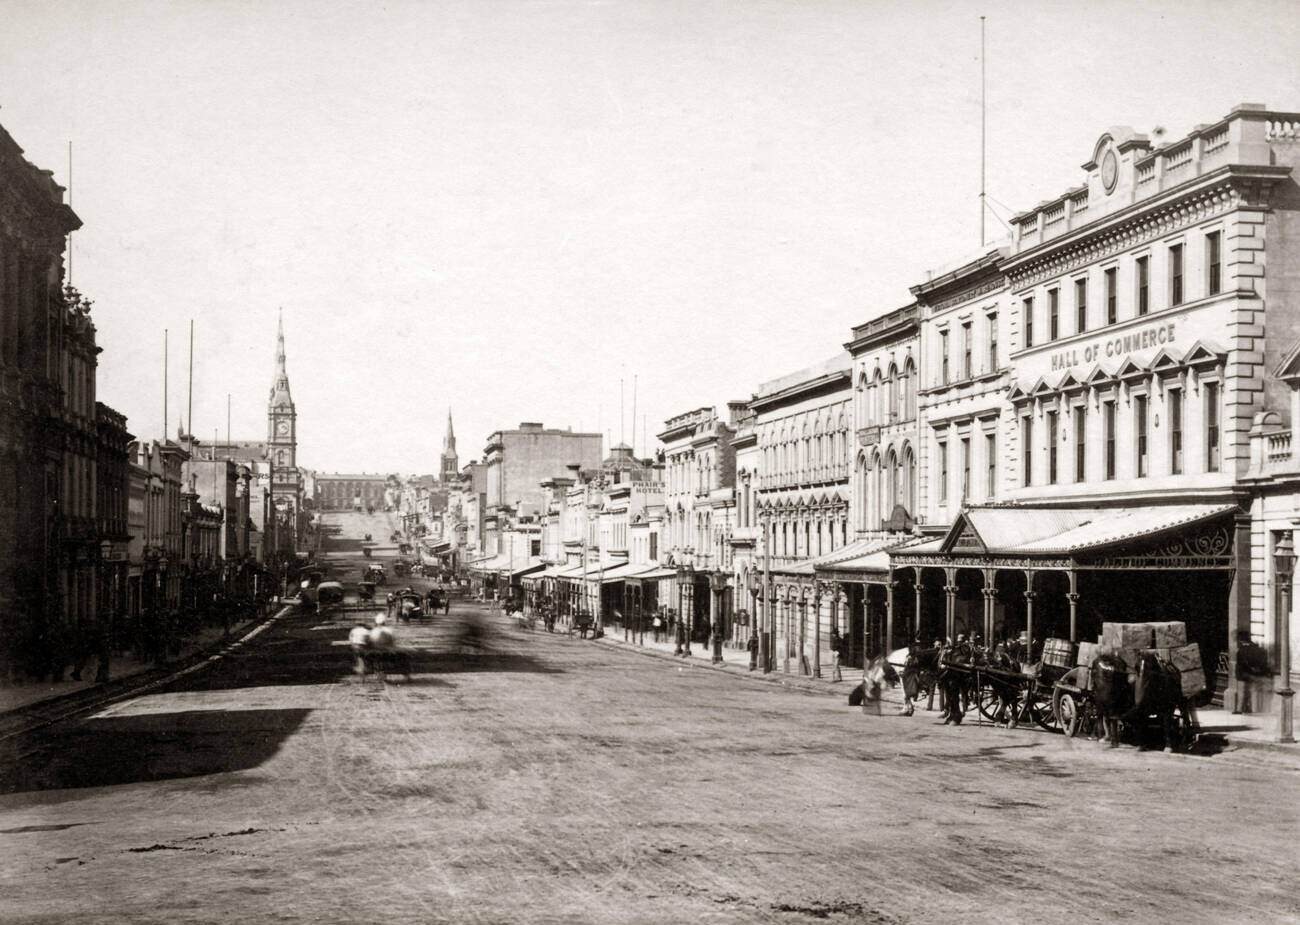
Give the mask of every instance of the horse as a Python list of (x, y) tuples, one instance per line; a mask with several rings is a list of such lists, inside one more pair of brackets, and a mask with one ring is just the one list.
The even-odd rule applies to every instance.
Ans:
[(1128, 669), (1124, 662), (1112, 653), (1107, 652), (1096, 657), (1090, 665), (1090, 688), (1092, 699), (1102, 723), (1102, 736), (1112, 749), (1119, 746), (1119, 725), (1122, 718), (1130, 716), (1134, 705), (1133, 688), (1128, 679)]
[(1186, 712), (1185, 698), (1183, 697), (1180, 674), (1176, 668), (1161, 661), (1155, 653), (1145, 652), (1140, 655), (1133, 692), (1133, 707), (1120, 719), (1141, 726), (1150, 716), (1155, 716), (1160, 722), (1165, 741), (1165, 752), (1172, 752), (1178, 739), (1178, 723), (1174, 716), (1175, 710)]
[(927, 711), (932, 710), (937, 681), (940, 671), (940, 647), (917, 649), (909, 653), (902, 672), (902, 682), (906, 698), (910, 701), (919, 700), (923, 692), (927, 697)]

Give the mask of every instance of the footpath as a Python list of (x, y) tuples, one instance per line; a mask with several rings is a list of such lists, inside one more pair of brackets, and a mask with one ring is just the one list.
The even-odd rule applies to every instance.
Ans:
[[(220, 628), (205, 628), (185, 641), (178, 656), (161, 665), (140, 661), (130, 657), (116, 657), (110, 660), (110, 680), (102, 683), (92, 680), (32, 683), (0, 686), (0, 741), (43, 726), (93, 710), (171, 682), (227, 655), (245, 645), (293, 609), (293, 605), (283, 605), (268, 617), (252, 616), (232, 625), (230, 634), (226, 636)], [(98, 663), (90, 663), (82, 673), (92, 678), (98, 667)]]
[[(749, 671), (749, 652), (724, 647), (722, 664), (713, 664), (711, 648), (692, 644), (690, 657), (675, 655), (675, 644), (665, 641), (656, 642), (648, 635), (644, 643), (625, 641), (621, 630), (614, 629), (595, 642), (615, 648), (678, 663), (693, 668), (721, 672), (756, 683), (774, 684), (793, 690), (826, 696), (841, 697), (847, 707), (849, 693), (863, 680), (862, 668), (842, 669), (843, 681), (832, 681), (833, 665), (821, 665), (822, 678), (802, 674), (798, 660), (791, 659), (788, 674), (779, 658), (773, 672)], [(1208, 707), (1197, 710), (1202, 738), (1221, 739), (1224, 751), (1239, 748), (1279, 752), (1300, 758), (1300, 745), (1277, 743), (1278, 718), (1269, 714), (1233, 714), (1220, 707)], [(882, 693), (882, 713), (891, 714), (900, 711), (903, 705), (902, 689), (886, 687)], [(917, 704), (914, 718), (927, 715), (923, 704)], [(938, 717), (937, 709), (930, 715)]]

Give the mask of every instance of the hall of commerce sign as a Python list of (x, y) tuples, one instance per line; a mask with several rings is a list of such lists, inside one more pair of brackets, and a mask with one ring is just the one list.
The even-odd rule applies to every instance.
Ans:
[(1084, 364), (1092, 364), (1104, 358), (1111, 359), (1121, 358), (1133, 352), (1167, 345), (1175, 341), (1175, 322), (1168, 322), (1117, 337), (1097, 340), (1091, 343), (1061, 351), (1051, 356), (1051, 370), (1057, 371)]

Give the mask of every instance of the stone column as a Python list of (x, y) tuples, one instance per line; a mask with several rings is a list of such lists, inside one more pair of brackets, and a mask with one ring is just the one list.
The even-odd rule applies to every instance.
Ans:
[(1037, 593), (1031, 590), (1027, 590), (1024, 594), (1026, 602), (1026, 633), (1028, 640), (1027, 650), (1029, 654), (1026, 661), (1032, 662), (1035, 656), (1034, 641), (1033, 604)]
[[(1240, 713), (1239, 696), (1236, 673), (1237, 645), (1237, 633), (1242, 630), (1249, 630), (1251, 623), (1251, 534), (1249, 514), (1234, 518), (1233, 556), (1235, 567), (1229, 592), (1228, 635), (1227, 643), (1228, 661), (1228, 680), (1223, 694), (1224, 710), (1230, 713)], [(1217, 671), (1217, 664), (1208, 664), (1207, 671)], [(1213, 682), (1212, 676), (1208, 681)]]
[(947, 639), (955, 639), (955, 599), (958, 588), (955, 578), (955, 568), (945, 568), (946, 582), (943, 588), (946, 594), (945, 611), (945, 634)]
[(821, 582), (814, 584), (813, 610), (814, 616), (814, 641), (812, 675), (815, 679), (821, 677), (820, 655), (821, 647), (820, 621), (821, 609)]
[[(920, 628), (922, 624), (922, 605), (924, 589), (920, 567), (914, 568), (915, 580), (914, 590), (915, 600), (913, 638), (920, 637)], [(923, 640), (927, 645), (930, 640)]]
[(885, 657), (889, 657), (889, 650), (893, 645), (893, 592), (898, 583), (893, 578), (893, 568), (889, 572), (889, 581), (885, 582), (885, 636), (884, 653)]
[(1071, 569), (1068, 573), (1069, 589), (1066, 596), (1069, 604), (1069, 631), (1071, 643), (1078, 642), (1077, 619), (1077, 607), (1080, 596), (1077, 592), (1077, 573)]

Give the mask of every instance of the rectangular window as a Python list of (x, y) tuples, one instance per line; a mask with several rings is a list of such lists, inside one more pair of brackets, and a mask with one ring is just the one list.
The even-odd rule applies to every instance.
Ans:
[(1048, 292), (1049, 304), (1049, 341), (1055, 341), (1059, 336), (1059, 289), (1053, 289)]
[(658, 556), (657, 544), (658, 536), (652, 533), (649, 538), (649, 559), (653, 560), (657, 560)]
[(1087, 316), (1087, 278), (1075, 280), (1076, 329), (1077, 334), (1084, 332), (1088, 329)]
[(1021, 436), (1023, 467), (1023, 485), (1027, 487), (1032, 484), (1032, 471), (1033, 437), (1032, 416), (1027, 415), (1022, 418), (1021, 427)]
[(993, 432), (985, 434), (986, 454), (986, 498), (990, 499), (996, 497), (996, 461), (997, 455), (996, 436)]
[(1205, 442), (1206, 448), (1206, 472), (1218, 472), (1220, 467), (1220, 446), (1219, 405), (1220, 385), (1216, 382), (1209, 382), (1204, 385), (1203, 390), (1205, 406), (1204, 411), (1204, 417), (1206, 424)]
[(973, 377), (972, 354), (972, 322), (967, 322), (962, 325), (963, 349), (963, 364), (962, 377), (967, 379)]
[(961, 439), (962, 467), (962, 473), (961, 494), (963, 499), (969, 496), (969, 491), (971, 454), (970, 452), (971, 446), (969, 437)]
[(1032, 298), (1024, 298), (1022, 306), (1022, 312), (1024, 319), (1024, 347), (1028, 348), (1033, 346), (1033, 335), (1034, 303)]
[(1105, 464), (1105, 479), (1110, 480), (1114, 479), (1116, 475), (1116, 404), (1113, 400), (1104, 403), (1103, 408)]
[(1136, 272), (1136, 288), (1137, 316), (1143, 316), (1148, 314), (1150, 305), (1149, 300), (1149, 256), (1144, 256), (1137, 259), (1135, 264)]
[(998, 341), (998, 321), (996, 313), (988, 316), (989, 336), (988, 371), (991, 373), (998, 369), (997, 349)]
[(940, 503), (946, 503), (948, 499), (948, 448), (946, 442), (938, 442), (939, 465), (939, 499)]
[(945, 330), (940, 332), (941, 346), (941, 366), (942, 384), (948, 384), (950, 380), (949, 357), (949, 348), (948, 331)]
[(1149, 475), (1148, 438), (1148, 397), (1143, 395), (1134, 397), (1133, 403), (1135, 422), (1136, 452), (1136, 476), (1140, 478)]
[(1206, 237), (1207, 291), (1207, 295), (1217, 295), (1222, 289), (1221, 232), (1210, 232)]
[(1181, 305), (1184, 299), (1183, 282), (1183, 245), (1178, 244), (1170, 247), (1169, 252), (1170, 287), (1170, 304), (1174, 306)]
[(1170, 442), (1170, 470), (1172, 474), (1180, 474), (1183, 470), (1183, 409), (1182, 394), (1180, 390), (1168, 390), (1167, 395), (1167, 405)]
[(1117, 271), (1114, 267), (1105, 271), (1105, 289), (1107, 320), (1107, 325), (1114, 325), (1117, 321)]
[(1048, 478), (1049, 484), (1055, 484), (1057, 479), (1058, 437), (1057, 433), (1058, 417), (1058, 411), (1049, 411), (1046, 416), (1046, 424), (1048, 431), (1047, 437), (1048, 445)]
[(1074, 481), (1081, 483), (1085, 481), (1086, 471), (1087, 424), (1086, 411), (1086, 406), (1080, 405), (1073, 409), (1074, 424), (1075, 452)]

